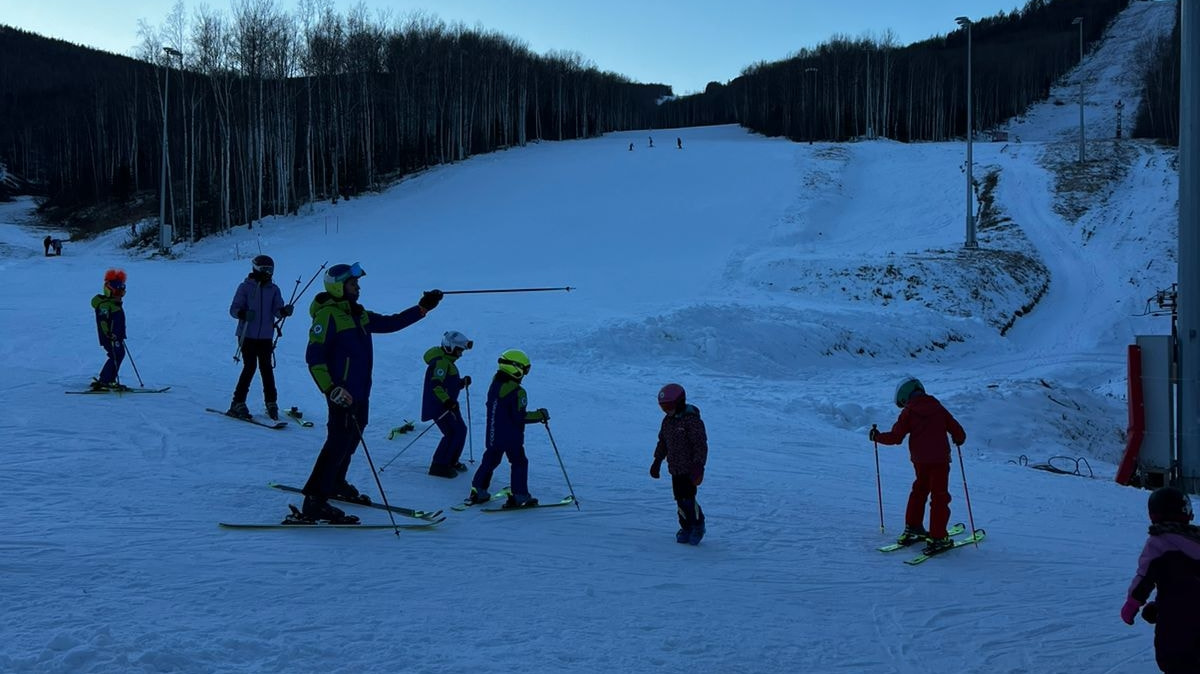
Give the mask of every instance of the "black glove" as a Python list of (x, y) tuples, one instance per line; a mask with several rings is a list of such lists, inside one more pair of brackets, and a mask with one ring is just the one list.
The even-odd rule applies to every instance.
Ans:
[(462, 385), (464, 388), (470, 386), (472, 381), (470, 376), (469, 375), (462, 377)]
[(869, 440), (876, 441), (879, 434), (877, 427), (873, 425), (869, 432)]
[(550, 417), (548, 410), (545, 408), (540, 408), (536, 411), (541, 417), (540, 421), (545, 422), (549, 421)]
[(280, 313), (283, 317), (288, 317), (294, 314), (294, 306), (289, 304), (281, 308)]
[(650, 468), (650, 476), (654, 479), (659, 479), (661, 474), (661, 469), (662, 459), (656, 458), (652, 464)]
[(457, 402), (453, 399), (448, 399), (442, 403), (445, 410), (453, 412), (458, 410), (459, 406)]
[(247, 314), (246, 309), (239, 309), (236, 316), (238, 319), (243, 321), (247, 319)]
[(429, 291), (425, 291), (418, 303), (419, 306), (427, 312), (432, 310), (437, 307), (443, 297), (442, 291), (435, 289)]
[(1156, 602), (1153, 601), (1146, 604), (1142, 609), (1141, 614), (1146, 623), (1152, 624), (1156, 624), (1157, 620), (1157, 607)]

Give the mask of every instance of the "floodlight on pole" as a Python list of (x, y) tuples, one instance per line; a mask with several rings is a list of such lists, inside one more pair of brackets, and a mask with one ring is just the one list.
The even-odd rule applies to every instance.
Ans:
[(171, 57), (179, 57), (182, 61), (182, 52), (165, 45), (161, 50), (168, 56), (168, 64), (167, 71), (164, 75), (164, 91), (162, 109), (162, 125), (163, 123), (160, 193), (159, 244), (160, 251), (166, 252), (170, 245), (165, 218), (167, 179), (168, 145), (168, 112), (169, 90), (169, 63)]
[(813, 104), (809, 116), (809, 144), (813, 144), (813, 138), (815, 134), (815, 127), (814, 123), (816, 100), (817, 76), (818, 68), (814, 67), (807, 67), (805, 70), (806, 73), (812, 73), (812, 80), (813, 84), (812, 91), (812, 100)]
[(1072, 25), (1079, 25), (1079, 65), (1077, 68), (1077, 74), (1079, 81), (1079, 163), (1084, 163), (1085, 159), (1085, 137), (1084, 114), (1084, 79), (1082, 71), (1083, 51), (1083, 16), (1073, 18)]
[(973, 209), (974, 198), (973, 191), (973, 162), (972, 147), (973, 133), (972, 70), (972, 38), (971, 33), (972, 21), (967, 17), (961, 16), (954, 19), (958, 25), (966, 29), (967, 41), (967, 89), (966, 93), (967, 113), (966, 168), (967, 189), (966, 204), (966, 239), (964, 247), (968, 249), (973, 249), (977, 248), (975, 220)]

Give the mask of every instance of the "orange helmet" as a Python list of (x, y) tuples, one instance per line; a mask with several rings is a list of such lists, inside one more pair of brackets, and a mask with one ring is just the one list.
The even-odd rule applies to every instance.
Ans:
[(125, 293), (125, 284), (127, 276), (125, 271), (120, 269), (109, 269), (105, 272), (104, 283), (104, 292), (106, 296), (115, 297), (123, 297)]

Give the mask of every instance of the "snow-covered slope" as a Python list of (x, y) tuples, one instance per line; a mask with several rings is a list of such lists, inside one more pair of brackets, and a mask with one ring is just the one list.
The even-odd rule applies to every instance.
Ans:
[[(1124, 347), (1137, 333), (1167, 331), (1165, 319), (1135, 316), (1153, 293), (1173, 280), (1175, 174), (1172, 153), (1135, 141), (1098, 158), (1112, 175), (1065, 217), (1058, 158), (1071, 147), (1039, 107), (1027, 114), (1021, 144), (977, 144), (978, 177), (994, 171), (997, 220), (980, 231), (981, 251), (963, 252), (962, 143), (803, 145), (757, 137), (732, 127), (654, 131), (684, 138), (684, 149), (641, 147), (647, 131), (515, 149), (436, 169), (377, 195), (259, 224), (179, 250), (178, 261), (129, 256), (122, 231), (68, 246), (62, 258), (41, 258), (40, 234), (17, 222), (30, 204), (0, 205), (6, 372), (0, 433), (5, 449), (0, 670), (22, 672), (437, 672), (509, 669), (525, 672), (1154, 672), (1150, 627), (1127, 627), (1116, 617), (1144, 535), (1144, 493), (1111, 483), (1123, 425)], [(377, 467), (394, 458), (412, 435), (387, 440), (389, 428), (418, 415), (423, 353), (446, 329), (462, 330), (477, 343), (459, 367), (485, 383), (501, 350), (522, 347), (534, 361), (526, 385), (531, 406), (551, 409), (553, 440), (537, 425), (527, 431), (532, 491), (547, 500), (567, 493), (558, 453), (582, 506), (513, 514), (456, 513), (431, 532), (224, 531), (216, 521), (277, 521), (295, 499), (266, 488), (267, 481), (303, 482), (323, 439), (324, 406), (304, 366), (305, 312), (286, 322), (276, 364), (282, 404), (301, 406), (319, 426), (268, 431), (202, 412), (227, 405), (238, 371), (228, 301), (258, 252), (272, 254), (285, 296), (327, 262), (361, 262), (365, 306), (387, 313), (412, 305), (423, 290), (572, 285), (574, 292), (451, 296), (421, 324), (376, 339), (375, 387), (366, 444)], [(885, 531), (881, 533), (870, 425), (893, 422), (892, 389), (903, 373), (916, 374), (963, 422), (969, 438), (952, 472), (954, 521), (968, 521), (963, 476), (985, 542), (913, 568), (874, 550), (899, 532), (911, 471), (904, 448), (879, 448)], [(708, 517), (708, 536), (698, 548), (677, 545), (670, 485), (647, 475), (661, 415), (653, 396), (669, 380), (683, 384), (708, 425), (711, 461), (699, 497)], [(123, 381), (173, 386), (165, 395), (71, 396), (102, 364), (88, 301), (109, 265), (128, 269), (129, 349)], [(467, 477), (450, 482), (425, 475), (436, 429), (379, 474), (391, 502), (428, 509), (446, 507), (467, 495)], [(1036, 464), (1056, 455), (1087, 458), (1098, 479), (1057, 475), (1017, 465), (1023, 455)], [(483, 452), (483, 399), (472, 395), (473, 458)], [(1087, 64), (1099, 91), (1121, 86), (1123, 73)], [(360, 450), (350, 480), (373, 495), (376, 485)], [(1134, 2), (1112, 30), (1156, 12)], [(1044, 294), (1029, 313), (1016, 314), (1041, 288)]]

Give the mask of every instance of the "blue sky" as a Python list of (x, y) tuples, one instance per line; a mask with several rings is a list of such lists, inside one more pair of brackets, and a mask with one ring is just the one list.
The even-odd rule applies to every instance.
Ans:
[[(533, 51), (576, 50), (602, 70), (616, 72), (637, 81), (671, 84), (678, 95), (702, 90), (709, 81), (729, 81), (750, 63), (783, 59), (801, 48), (814, 46), (837, 34), (857, 36), (867, 33), (878, 35), (891, 28), (901, 43), (910, 43), (955, 29), (954, 17), (964, 14), (976, 18), (1010, 10), (1024, 4), (1018, 0), (922, 0), (913, 3), (894, 0), (686, 0), (607, 0), (602, 3), (562, 0), (363, 0), (368, 8), (388, 10), (397, 19), (419, 10), (449, 21), (477, 25), (522, 39)], [(137, 40), (137, 21), (144, 18), (154, 25), (162, 24), (174, 3), (166, 0), (127, 0), (115, 3), (68, 0), (0, 0), (0, 22), (41, 34), (120, 53), (130, 53)], [(211, 0), (209, 6), (227, 12), (232, 5), (221, 0)], [(333, 0), (343, 13), (358, 0)], [(277, 4), (290, 12), (298, 5), (290, 0)], [(201, 3), (186, 3), (189, 13)]]

